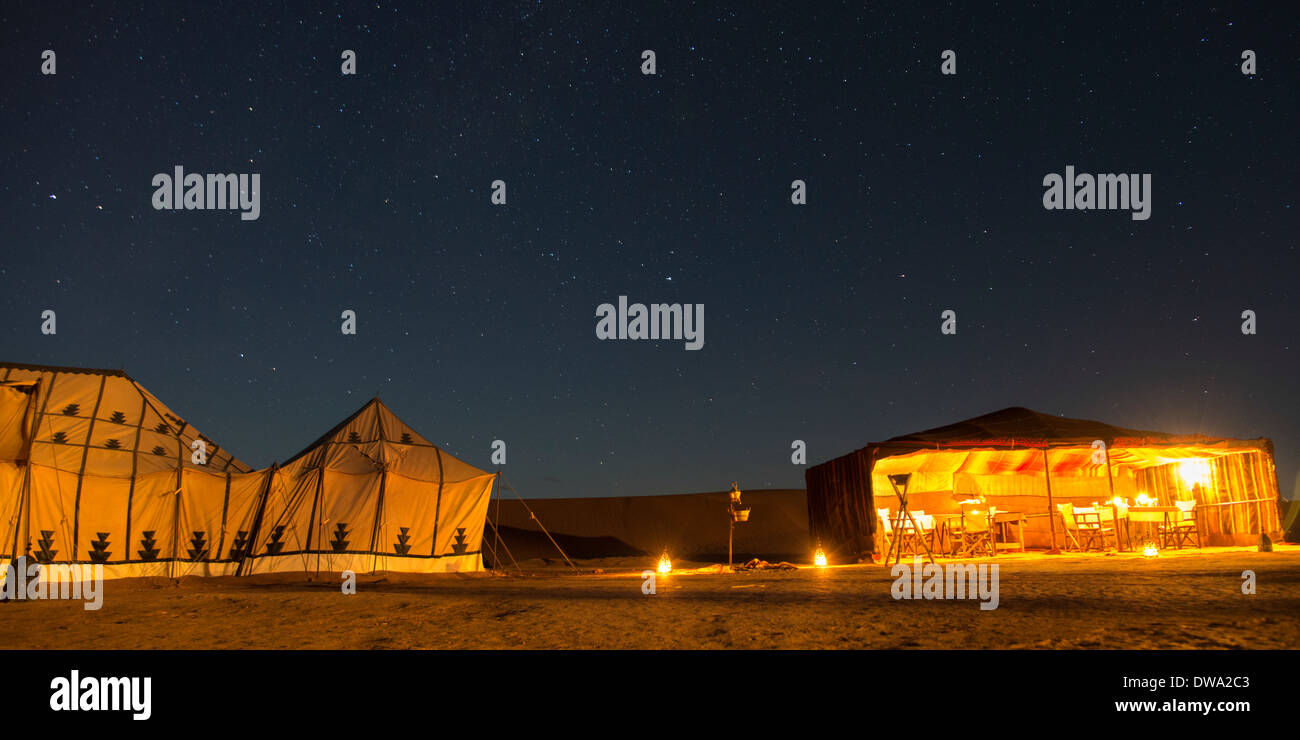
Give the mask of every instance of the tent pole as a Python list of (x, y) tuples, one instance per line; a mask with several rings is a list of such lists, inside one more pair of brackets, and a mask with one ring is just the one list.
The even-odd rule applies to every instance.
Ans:
[(1112, 510), (1115, 514), (1113, 523), (1115, 532), (1115, 536), (1117, 551), (1123, 552), (1124, 550), (1120, 540), (1119, 531), (1120, 524), (1118, 514), (1118, 506), (1114, 504), (1115, 495), (1113, 477), (1110, 456), (1110, 447), (1108, 444), (1105, 448), (1106, 470), (1107, 470), (1108, 484)]
[(499, 533), (499, 512), (501, 499), (500, 480), (500, 470), (498, 470), (494, 477), (494, 487), (496, 495), (496, 504), (493, 522), (494, 540), (493, 554), (494, 562), (494, 567), (500, 566), (498, 562), (501, 543)]
[(381, 477), (375, 519), (373, 526), (370, 548), (372, 556), (372, 564), (371, 575), (375, 574), (377, 566), (379, 539), (382, 528), (382, 520), (384, 509), (384, 500), (386, 488), (387, 472), (387, 467), (381, 470)]
[(1048, 554), (1061, 554), (1056, 540), (1055, 521), (1056, 513), (1051, 486), (1050, 469), (1046, 445), (1043, 449), (1044, 470), (1048, 501), (1048, 505), (1049, 525), (1051, 537), (1051, 548)]
[(552, 544), (563, 557), (572, 569), (577, 570), (576, 565), (574, 565), (567, 555), (554, 539), (535, 514), (514, 488), (514, 487), (506, 482), (510, 487), (515, 496), (523, 505), (530, 515), (531, 520), (537, 523), (539, 527), (548, 538)]

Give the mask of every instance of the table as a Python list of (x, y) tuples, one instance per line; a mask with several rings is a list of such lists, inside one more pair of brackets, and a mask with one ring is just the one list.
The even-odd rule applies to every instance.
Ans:
[[(996, 511), (991, 524), (994, 529), (993, 538), (993, 551), (995, 556), (997, 551), (998, 535), (1002, 533), (1002, 542), (1006, 542), (1006, 528), (1014, 524), (1017, 528), (1018, 536), (1019, 552), (1025, 552), (1025, 544), (1023, 532), (1025, 517), (1022, 512), (1002, 511)], [(935, 520), (934, 537), (937, 551), (952, 555), (957, 551), (951, 532), (951, 523), (962, 518), (962, 513), (937, 513), (931, 515)]]
[[(1017, 528), (1018, 536), (1019, 552), (1025, 552), (1025, 542), (1023, 532), (1023, 525), (1025, 521), (1025, 517), (1022, 512), (1002, 511), (996, 511), (994, 518), (994, 525), (1002, 529), (1004, 543), (1005, 541), (1006, 527), (1014, 523)], [(994, 547), (995, 553), (997, 548), (997, 538), (995, 534), (994, 543)]]
[[(1170, 515), (1181, 510), (1175, 506), (1133, 506), (1128, 509), (1129, 521), (1147, 525), (1146, 530), (1150, 535), (1150, 525), (1154, 524), (1159, 525), (1163, 524), (1167, 528), (1170, 523)], [(1152, 542), (1157, 538), (1151, 537)]]

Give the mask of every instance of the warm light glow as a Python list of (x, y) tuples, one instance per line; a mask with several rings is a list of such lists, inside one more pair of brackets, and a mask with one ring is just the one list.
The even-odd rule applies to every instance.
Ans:
[(1143, 555), (1148, 558), (1157, 557), (1159, 553), (1157, 548), (1154, 543), (1149, 542), (1144, 545), (1143, 551)]
[(657, 569), (659, 574), (668, 574), (671, 570), (671, 562), (667, 552), (665, 551), (659, 560)]
[(1204, 459), (1191, 459), (1178, 462), (1178, 474), (1185, 485), (1189, 489), (1197, 485), (1208, 487), (1211, 480), (1211, 467), (1209, 461)]
[(1139, 493), (1136, 498), (1137, 502), (1139, 506), (1150, 506), (1155, 504), (1157, 500), (1144, 493)]
[(1117, 496), (1112, 499), (1111, 503), (1117, 507), (1122, 507), (1127, 506), (1126, 500), (1118, 496)]
[(823, 549), (819, 543), (814, 555), (814, 564), (818, 567), (825, 567), (827, 564), (827, 559)]

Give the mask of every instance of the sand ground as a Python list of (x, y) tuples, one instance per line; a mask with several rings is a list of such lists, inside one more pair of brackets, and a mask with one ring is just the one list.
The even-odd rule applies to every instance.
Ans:
[[(573, 648), (1065, 648), (1279, 648), (1300, 649), (1300, 546), (1281, 546), (1277, 553), (1260, 553), (1245, 549), (1172, 552), (1151, 560), (1135, 555), (1004, 555), (997, 558), (999, 569), (999, 607), (983, 612), (973, 600), (893, 600), (889, 568), (877, 565), (713, 574), (673, 574), (657, 579), (655, 596), (642, 593), (643, 558), (582, 562), (585, 573), (575, 574), (565, 565), (531, 560), (524, 574), (361, 575), (356, 595), (343, 595), (335, 577), (291, 575), (209, 579), (137, 579), (106, 582), (103, 609), (87, 612), (80, 601), (0, 603), (0, 647), (45, 649), (148, 648), (172, 649)], [(1242, 594), (1244, 570), (1255, 571), (1257, 594)]]

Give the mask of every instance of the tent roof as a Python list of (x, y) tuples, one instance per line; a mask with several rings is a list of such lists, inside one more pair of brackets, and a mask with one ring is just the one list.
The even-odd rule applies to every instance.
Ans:
[(294, 473), (319, 468), (347, 474), (364, 475), (383, 470), (419, 480), (451, 483), (491, 474), (462, 461), (437, 447), (394, 414), (378, 397), (372, 399), (285, 463), (282, 467)]
[[(156, 398), (122, 370), (87, 368), (0, 362), (0, 382), (13, 389), (37, 387), (35, 437), (31, 440), (30, 461), (69, 472), (112, 477), (127, 477), (183, 467), (221, 473), (251, 472), (251, 467), (239, 461)], [(7, 423), (21, 427), (5, 431), (10, 439), (25, 439), (30, 432), (24, 410)], [(191, 444), (200, 438), (205, 444), (208, 464), (201, 466), (191, 464)]]
[(1097, 439), (1106, 443), (1111, 463), (1123, 467), (1140, 468), (1183, 460), (1258, 450), (1272, 452), (1272, 442), (1267, 439), (1246, 440), (1195, 435), (1181, 435), (1125, 428), (1099, 422), (1050, 415), (1020, 407), (1011, 407), (945, 426), (901, 436), (869, 445), (879, 462), (873, 470), (881, 474), (914, 470), (937, 472), (966, 472), (979, 474), (1024, 473), (1043, 470), (1042, 449), (1051, 449), (1052, 472), (1104, 472), (1104, 466), (1093, 461), (1092, 445)]
[(1192, 438), (1158, 432), (1129, 429), (1095, 421), (1053, 416), (1022, 407), (1010, 407), (944, 426), (892, 438), (885, 443), (914, 443), (939, 447), (965, 445), (1020, 447), (1066, 446), (1078, 444), (1086, 446), (1098, 439), (1108, 442), (1118, 439), (1140, 439), (1159, 444), (1177, 444), (1202, 438)]

